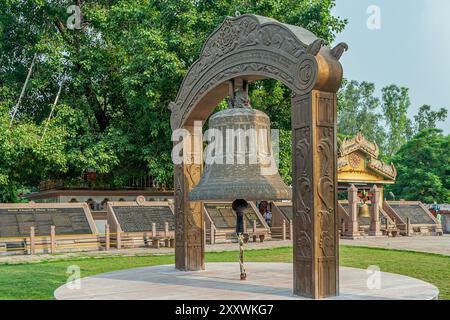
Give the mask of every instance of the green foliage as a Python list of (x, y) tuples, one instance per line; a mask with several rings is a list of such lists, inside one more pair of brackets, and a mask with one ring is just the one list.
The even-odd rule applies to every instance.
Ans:
[(279, 158), (279, 173), (283, 180), (288, 186), (292, 184), (292, 151), (291, 153), (292, 146), (292, 135), (290, 130), (279, 130), (279, 143), (280, 147)]
[[(129, 178), (150, 175), (160, 186), (170, 188), (172, 184), (171, 137), (168, 104), (175, 99), (180, 84), (190, 65), (195, 61), (206, 38), (227, 16), (234, 15), (236, 11), (264, 15), (288, 23), (306, 27), (329, 43), (344, 28), (346, 21), (330, 15), (335, 0), (232, 0), (228, 1), (148, 0), (83, 1), (81, 8), (83, 21), (81, 30), (69, 30), (65, 24), (69, 16), (66, 11), (73, 1), (64, 0), (51, 2), (36, 0), (13, 1), (1, 0), (0, 8), (0, 99), (3, 110), (11, 110), (17, 100), (33, 55), (39, 53), (36, 65), (13, 127), (9, 134), (17, 136), (21, 132), (33, 139), (17, 138), (31, 144), (14, 153), (25, 154), (30, 159), (24, 172), (13, 175), (9, 172), (14, 160), (7, 158), (0, 165), (0, 182), (11, 187), (33, 186), (41, 179), (59, 178), (68, 181), (80, 181), (85, 169), (92, 168), (104, 174), (101, 182), (112, 187), (122, 186)], [(268, 111), (276, 128), (289, 128), (289, 91), (274, 80), (252, 85), (255, 107)], [(42, 144), (38, 138), (48, 116), (61, 79), (64, 82), (61, 98)], [(8, 112), (1, 113), (3, 123), (8, 121)]]
[(381, 158), (387, 159), (397, 152), (402, 145), (411, 139), (413, 135), (426, 128), (436, 128), (437, 121), (445, 121), (447, 114), (447, 110), (442, 108), (438, 111), (433, 111), (429, 105), (422, 106), (412, 120), (408, 116), (408, 110), (410, 106), (409, 89), (392, 85), (382, 88), (382, 94), (381, 99), (375, 96), (375, 87), (373, 83), (344, 80), (343, 83), (338, 93), (338, 129), (339, 139), (352, 137), (360, 130), (368, 140), (376, 142), (380, 149)]
[(67, 164), (64, 149), (66, 133), (60, 128), (56, 128), (53, 130), (49, 130), (48, 134), (42, 139), (43, 128), (29, 120), (25, 119), (15, 126), (12, 131), (9, 127), (9, 113), (3, 111), (0, 114), (0, 202), (16, 202), (19, 200), (17, 195), (22, 186), (25, 181), (30, 185), (36, 185), (45, 177), (55, 172), (65, 172), (67, 169)]
[(425, 203), (432, 203), (435, 201), (439, 203), (450, 203), (450, 135), (444, 136), (441, 130), (433, 129), (425, 129), (412, 138), (411, 140), (402, 146), (392, 159), (398, 170), (398, 175), (396, 184), (388, 187), (387, 192), (391, 191), (396, 195), (407, 200), (419, 200)]
[(362, 132), (367, 139), (377, 143), (382, 151), (386, 144), (386, 133), (382, 124), (383, 115), (378, 113), (380, 106), (380, 99), (374, 96), (375, 87), (374, 83), (351, 81), (344, 80), (341, 88), (338, 93), (338, 102), (337, 106), (338, 112), (338, 118), (337, 122), (340, 139), (354, 137), (358, 132)]
[(431, 106), (427, 105), (422, 105), (419, 109), (418, 114), (414, 116), (415, 124), (415, 132), (417, 133), (425, 129), (430, 128), (436, 128), (436, 123), (439, 121), (445, 121), (448, 113), (447, 109), (443, 108), (437, 111), (431, 110)]
[(413, 133), (413, 126), (412, 122), (408, 117), (407, 112), (410, 106), (409, 89), (404, 87), (399, 87), (395, 85), (390, 85), (382, 89), (382, 108), (385, 122), (387, 126), (387, 138), (389, 142), (385, 148), (385, 152), (390, 155), (394, 154), (402, 145), (412, 137)]

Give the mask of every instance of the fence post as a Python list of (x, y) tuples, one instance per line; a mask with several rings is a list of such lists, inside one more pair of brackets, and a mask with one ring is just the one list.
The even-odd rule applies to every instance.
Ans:
[(110, 229), (109, 224), (105, 224), (105, 249), (107, 252), (110, 248)]
[(152, 223), (152, 238), (155, 238), (156, 236), (156, 223)]
[(51, 241), (50, 246), (50, 251), (52, 254), (56, 252), (56, 239), (55, 226), (52, 225), (51, 227), (50, 240)]
[(170, 247), (169, 230), (169, 224), (170, 223), (166, 222), (165, 223), (164, 239), (165, 247)]
[(215, 227), (213, 223), (211, 221), (211, 230), (210, 235), (211, 239), (210, 240), (210, 244), (214, 244), (215, 242)]
[(30, 254), (33, 255), (35, 254), (35, 227), (33, 226), (31, 227), (30, 228)]
[(282, 221), (282, 240), (286, 240), (286, 221), (284, 218)]
[(203, 221), (203, 245), (205, 249), (206, 247), (206, 234), (207, 236), (206, 227), (206, 221)]
[(117, 248), (118, 250), (121, 249), (121, 230), (120, 226), (117, 226), (116, 236)]
[(256, 225), (256, 220), (253, 220), (252, 229), (253, 233), (256, 233), (256, 227), (257, 223)]
[(292, 220), (289, 220), (289, 230), (290, 240), (293, 240), (293, 225)]
[(168, 238), (169, 236), (169, 223), (167, 222), (165, 222), (165, 238)]
[(410, 219), (411, 218), (407, 217), (406, 230), (407, 236), (411, 236), (411, 226)]
[(346, 232), (346, 224), (344, 219), (341, 219), (341, 230), (340, 237), (342, 237)]

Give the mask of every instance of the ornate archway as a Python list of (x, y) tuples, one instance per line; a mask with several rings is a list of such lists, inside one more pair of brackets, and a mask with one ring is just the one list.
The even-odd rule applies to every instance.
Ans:
[[(268, 78), (277, 79), (292, 90), (291, 113), (293, 148), (293, 199), (294, 294), (315, 298), (338, 295), (338, 228), (336, 159), (336, 92), (341, 84), (342, 68), (338, 60), (347, 46), (341, 43), (332, 49), (325, 46), (323, 41), (307, 30), (264, 17), (248, 14), (227, 19), (212, 33), (203, 46), (199, 59), (192, 65), (183, 81), (175, 101), (170, 104), (172, 130), (183, 128), (193, 133), (194, 121), (207, 119), (217, 104), (229, 94), (229, 80), (242, 79), (249, 82)], [(174, 175), (176, 228), (176, 268), (182, 270), (204, 270), (204, 240), (202, 203), (188, 201), (188, 193), (200, 180), (202, 166), (196, 163), (175, 165)]]

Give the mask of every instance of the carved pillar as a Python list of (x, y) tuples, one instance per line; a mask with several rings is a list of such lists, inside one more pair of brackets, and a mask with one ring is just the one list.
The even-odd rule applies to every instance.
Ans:
[(305, 96), (294, 95), (292, 99), (293, 165), (293, 215), (294, 287), (294, 294), (316, 299), (331, 296), (338, 295), (338, 222), (337, 197), (337, 182), (336, 165), (337, 161), (336, 144), (336, 94), (314, 90)]
[(351, 220), (349, 226), (348, 231), (345, 237), (348, 238), (354, 239), (360, 237), (358, 218), (358, 206), (359, 198), (357, 193), (358, 191), (356, 187), (352, 184), (348, 189), (349, 214)]
[(183, 140), (191, 145), (184, 145), (194, 151), (189, 154), (185, 153), (185, 161), (181, 164), (175, 165), (174, 179), (175, 199), (175, 221), (176, 227), (175, 238), (175, 267), (180, 270), (190, 271), (191, 270), (204, 270), (204, 234), (203, 229), (204, 221), (201, 202), (190, 202), (188, 199), (188, 194), (199, 181), (201, 176), (202, 167), (201, 160), (193, 162), (195, 157), (201, 157), (201, 154), (194, 155), (199, 145), (200, 154), (203, 146), (201, 142), (194, 149), (194, 145), (202, 138), (201, 134), (196, 133), (193, 127), (186, 127), (193, 139)]
[(371, 190), (372, 195), (370, 211), (371, 219), (369, 234), (371, 236), (378, 236), (382, 235), (382, 233), (380, 229), (380, 223), (379, 218), (380, 210), (379, 210), (381, 194), (380, 189), (375, 185), (374, 185)]

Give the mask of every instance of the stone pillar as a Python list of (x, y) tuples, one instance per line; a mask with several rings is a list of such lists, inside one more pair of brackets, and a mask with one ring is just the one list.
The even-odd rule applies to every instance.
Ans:
[(292, 99), (292, 113), (293, 193), (293, 244), (294, 294), (317, 299), (337, 295), (339, 291), (338, 238), (337, 179), (336, 112), (336, 94), (314, 90), (305, 95), (294, 95)]
[(52, 254), (56, 252), (56, 241), (55, 226), (52, 225), (51, 227), (50, 234), (50, 251)]
[(284, 218), (282, 221), (282, 240), (286, 240), (286, 221)]
[(110, 248), (110, 229), (109, 224), (105, 224), (105, 249), (107, 252)]
[(121, 249), (122, 245), (121, 240), (121, 229), (120, 225), (117, 226), (116, 237), (116, 245), (118, 250)]
[(157, 237), (156, 224), (157, 223), (152, 223), (152, 238), (156, 238)]
[(210, 244), (215, 244), (215, 227), (213, 223), (211, 221), (211, 229), (210, 234), (211, 238), (210, 240)]
[(206, 227), (206, 222), (204, 219), (203, 224), (203, 238), (204, 244), (203, 242), (204, 248), (206, 248), (206, 230), (207, 232)]
[(370, 225), (369, 236), (378, 236), (382, 235), (382, 233), (380, 227), (380, 222), (379, 218), (380, 212), (380, 203), (381, 195), (380, 188), (379, 190), (375, 184), (370, 191), (372, 194), (371, 204), (370, 209), (371, 221)]
[(359, 204), (358, 190), (352, 183), (348, 189), (348, 197), (349, 207), (348, 205), (349, 211), (350, 221), (348, 225), (348, 229), (346, 233), (344, 233), (345, 238), (355, 239), (361, 236), (359, 229), (358, 214), (358, 202)]
[(169, 237), (169, 223), (167, 222), (165, 222), (165, 233), (164, 237), (167, 238)]
[[(202, 202), (190, 202), (188, 199), (188, 194), (200, 180), (202, 168), (202, 132), (196, 134), (193, 127), (185, 127), (184, 129), (191, 134), (192, 139), (184, 139), (184, 147), (194, 151), (193, 153), (185, 152), (185, 157), (183, 163), (174, 165), (174, 178), (175, 222), (176, 228), (175, 233), (176, 237), (175, 242), (175, 266), (178, 270), (191, 271), (204, 269), (204, 242)], [(194, 147), (195, 144), (200, 147), (196, 154)], [(200, 161), (196, 160), (195, 157), (200, 158)]]
[(289, 239), (292, 240), (293, 240), (293, 220), (289, 220)]
[(341, 219), (341, 232), (340, 234), (343, 238), (343, 236), (346, 231), (346, 224), (344, 219)]
[(412, 233), (410, 219), (411, 218), (407, 217), (406, 226), (406, 236), (408, 236), (408, 237), (412, 235)]
[(35, 227), (31, 226), (33, 227), (30, 227), (30, 254), (33, 255), (35, 254)]

